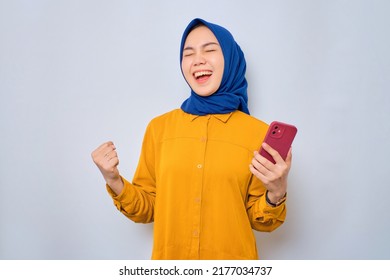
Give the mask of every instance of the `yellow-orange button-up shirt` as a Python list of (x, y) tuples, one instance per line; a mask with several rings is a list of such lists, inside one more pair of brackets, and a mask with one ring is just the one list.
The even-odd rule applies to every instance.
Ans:
[(135, 222), (148, 223), (154, 221), (154, 239), (152, 259), (258, 259), (255, 236), (251, 228), (261, 231), (272, 231), (283, 223), (286, 213), (285, 202), (275, 208), (267, 205), (265, 198), (265, 187), (249, 170), (254, 151), (259, 149), (268, 128), (267, 124), (239, 111), (228, 114), (220, 114), (201, 116), (192, 115), (177, 109), (153, 119), (149, 124), (144, 137), (139, 163), (132, 183), (123, 178), (124, 188), (117, 197), (107, 185), (107, 188), (116, 206), (122, 213)]

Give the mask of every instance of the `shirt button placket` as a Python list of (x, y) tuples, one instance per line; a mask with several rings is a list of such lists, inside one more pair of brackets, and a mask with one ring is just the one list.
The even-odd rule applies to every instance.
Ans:
[(210, 118), (206, 118), (208, 119), (204, 119), (203, 133), (200, 137), (198, 142), (200, 146), (202, 153), (200, 154), (199, 161), (196, 165), (196, 169), (198, 170), (198, 182), (193, 202), (194, 204), (195, 214), (192, 232), (193, 244), (193, 253), (199, 258), (200, 238), (200, 233), (201, 225), (200, 223), (201, 219), (202, 195), (203, 185), (204, 163), (206, 150), (207, 140), (208, 123)]

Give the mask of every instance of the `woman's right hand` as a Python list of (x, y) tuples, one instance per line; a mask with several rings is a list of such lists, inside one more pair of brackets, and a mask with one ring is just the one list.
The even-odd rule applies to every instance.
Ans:
[(102, 174), (106, 182), (114, 192), (118, 195), (122, 191), (123, 187), (123, 182), (117, 167), (119, 163), (119, 159), (117, 154), (115, 145), (111, 141), (101, 144), (97, 149), (93, 151), (91, 155), (94, 162), (97, 166)]

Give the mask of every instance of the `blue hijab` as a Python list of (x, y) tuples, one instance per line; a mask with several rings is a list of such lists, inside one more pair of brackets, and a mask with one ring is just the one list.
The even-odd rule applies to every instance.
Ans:
[(200, 18), (196, 18), (189, 23), (182, 36), (180, 52), (180, 64), (182, 60), (184, 44), (188, 35), (196, 25), (203, 24), (211, 30), (217, 39), (221, 47), (224, 58), (224, 70), (221, 84), (218, 90), (210, 96), (205, 97), (197, 95), (191, 88), (191, 96), (185, 100), (181, 107), (182, 111), (195, 115), (220, 114), (224, 114), (239, 110), (249, 115), (247, 104), (248, 100), (247, 93), (247, 82), (245, 77), (246, 67), (246, 62), (242, 51), (230, 32), (224, 28), (218, 25), (210, 23)]

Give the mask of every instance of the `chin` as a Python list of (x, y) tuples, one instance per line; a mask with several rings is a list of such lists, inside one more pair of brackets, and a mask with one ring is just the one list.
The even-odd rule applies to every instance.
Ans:
[(195, 91), (196, 94), (203, 97), (207, 97), (212, 95), (214, 93), (209, 93), (197, 92)]
[(198, 95), (204, 97), (210, 96), (216, 92), (216, 90), (208, 90), (202, 89), (204, 90), (199, 90), (193, 89), (194, 92)]

